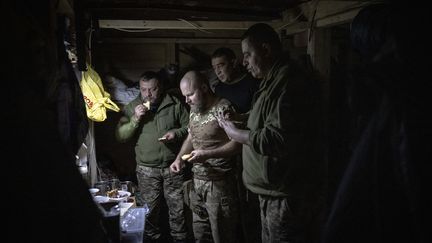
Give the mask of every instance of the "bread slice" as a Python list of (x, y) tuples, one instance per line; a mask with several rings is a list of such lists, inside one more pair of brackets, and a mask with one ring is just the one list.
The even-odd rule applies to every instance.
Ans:
[(142, 104), (149, 110), (150, 108), (150, 101), (148, 101)]
[(185, 161), (189, 160), (192, 156), (192, 154), (185, 154), (181, 156), (181, 159)]

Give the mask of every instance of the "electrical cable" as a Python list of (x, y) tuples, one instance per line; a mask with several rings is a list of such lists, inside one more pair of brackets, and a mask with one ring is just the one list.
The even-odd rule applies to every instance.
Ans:
[(155, 28), (145, 29), (136, 29), (136, 30), (121, 28), (112, 28), (120, 31), (135, 33), (149, 32), (153, 30), (155, 30)]
[(180, 19), (180, 17), (178, 20), (182, 21), (194, 27), (198, 30), (204, 33), (211, 34), (212, 34), (214, 33), (203, 29), (199, 26), (191, 22), (184, 19)]

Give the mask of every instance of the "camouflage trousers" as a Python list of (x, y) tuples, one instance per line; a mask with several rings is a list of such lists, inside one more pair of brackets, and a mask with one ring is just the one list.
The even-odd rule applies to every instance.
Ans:
[(194, 187), (197, 202), (193, 203), (193, 204), (202, 206), (205, 213), (198, 214), (193, 209), (193, 229), (196, 242), (210, 242), (223, 243), (238, 242), (238, 236), (241, 230), (239, 227), (239, 213), (237, 187), (234, 175), (233, 177), (221, 180), (210, 181), (197, 179), (194, 179)]
[(271, 243), (279, 242), (290, 243), (314, 243), (318, 242), (319, 238), (320, 223), (322, 222), (321, 213), (322, 206), (321, 202), (309, 203), (299, 200), (291, 200), (285, 197), (274, 197), (259, 195), (259, 200), (261, 212), (262, 236), (262, 242)]
[(159, 239), (160, 235), (160, 225), (159, 221), (160, 215), (161, 201), (164, 196), (169, 212), (169, 223), (171, 235), (174, 240), (185, 240), (187, 237), (187, 232), (184, 214), (183, 192), (182, 187), (184, 176), (183, 172), (179, 173), (174, 173), (170, 172), (169, 167), (165, 168), (159, 168), (147, 167), (138, 165), (136, 170), (139, 188), (139, 196), (142, 201), (147, 204), (149, 211), (146, 219), (145, 228), (146, 237), (153, 239)]

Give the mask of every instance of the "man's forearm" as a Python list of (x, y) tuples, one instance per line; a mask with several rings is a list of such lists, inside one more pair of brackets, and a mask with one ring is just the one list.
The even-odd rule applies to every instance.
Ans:
[(212, 158), (220, 158), (229, 157), (240, 153), (241, 151), (242, 146), (241, 144), (234, 141), (229, 141), (229, 142), (222, 146), (215, 149), (205, 151), (207, 152), (207, 157)]
[(230, 135), (230, 137), (232, 140), (242, 144), (249, 145), (250, 145), (249, 139), (249, 135), (250, 131), (249, 130), (235, 129)]
[(190, 153), (193, 149), (192, 140), (192, 138), (189, 133), (188, 135), (184, 142), (183, 143), (181, 148), (178, 154), (176, 159), (180, 159), (182, 155)]

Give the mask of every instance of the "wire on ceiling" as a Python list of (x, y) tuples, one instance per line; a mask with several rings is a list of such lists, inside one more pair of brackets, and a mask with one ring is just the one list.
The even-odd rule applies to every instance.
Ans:
[(191, 22), (184, 19), (180, 19), (180, 17), (178, 20), (182, 21), (192, 26), (196, 29), (204, 33), (211, 34), (212, 34), (214, 33), (206, 30), (205, 30), (199, 26)]
[(121, 28), (113, 28), (120, 31), (135, 33), (148, 32), (149, 32), (153, 30), (155, 30), (155, 28), (145, 29), (141, 29), (137, 30), (139, 29), (134, 30)]

